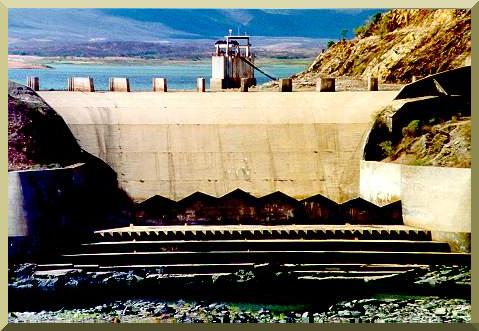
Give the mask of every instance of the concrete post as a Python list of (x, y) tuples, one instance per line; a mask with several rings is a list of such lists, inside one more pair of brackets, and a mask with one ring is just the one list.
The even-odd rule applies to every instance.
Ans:
[(280, 79), (279, 82), (279, 91), (282, 92), (292, 92), (292, 79), (288, 78), (284, 78), (286, 79)]
[(335, 92), (335, 78), (328, 77), (328, 78), (322, 77), (324, 78), (321, 78), (317, 79), (316, 86), (316, 90), (322, 92)]
[(423, 78), (423, 76), (419, 76), (413, 75), (412, 78), (412, 82), (414, 82)]
[(368, 91), (378, 91), (378, 78), (369, 76), (371, 77), (368, 77)]
[(250, 79), (248, 78), (241, 78), (240, 92), (248, 92), (249, 82), (250, 84)]
[(197, 92), (205, 92), (206, 90), (205, 78), (201, 77), (200, 77), (198, 78), (197, 79)]
[(121, 77), (122, 78), (116, 77), (114, 77), (109, 79), (109, 91), (116, 92), (130, 92), (130, 87), (129, 80), (130, 79)]
[(28, 76), (27, 79), (27, 86), (31, 88), (31, 89), (35, 91), (39, 91), (39, 77), (32, 76)]
[(95, 91), (94, 86), (93, 78), (91, 77), (70, 77), (68, 80), (68, 88), (67, 86), (68, 91), (94, 92)]
[(154, 92), (167, 92), (167, 79), (165, 78), (153, 78), (152, 81), (152, 87)]

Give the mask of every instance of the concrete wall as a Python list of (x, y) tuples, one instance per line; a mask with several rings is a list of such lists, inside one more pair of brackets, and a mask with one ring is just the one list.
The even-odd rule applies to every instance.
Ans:
[(404, 224), (432, 231), (433, 239), (449, 242), (454, 251), (470, 251), (471, 215), (471, 168), (455, 168), (420, 166), (413, 166), (371, 161), (361, 161), (360, 196), (366, 200), (381, 206), (400, 199), (402, 204), (402, 215)]
[(403, 218), (406, 225), (416, 226), (437, 231), (460, 232), (471, 232), (471, 169), (459, 168), (426, 167), (410, 166), (402, 166), (401, 171), (401, 198), (403, 206)]
[(95, 229), (102, 228), (116, 224), (128, 225), (128, 221), (122, 215), (123, 207), (128, 210), (128, 198), (118, 189), (115, 174), (101, 162), (90, 162), (86, 164), (79, 164), (65, 168), (21, 171), (13, 171), (8, 173), (8, 217), (9, 259), (14, 260), (18, 258), (37, 257), (78, 242)]
[(239, 188), (257, 197), (280, 191), (299, 200), (319, 193), (339, 203), (358, 197), (359, 192), (359, 162), (362, 156), (362, 147), (374, 112), (388, 104), (396, 92), (343, 92), (332, 94), (322, 94), (311, 92), (278, 93), (268, 92), (242, 93), (210, 93), (178, 92), (163, 94), (148, 92), (122, 93), (82, 93), (45, 91), (39, 93), (64, 119), (83, 148), (106, 162), (116, 171), (121, 186), (138, 202), (157, 194), (176, 201), (198, 191), (217, 197)]
[(401, 164), (370, 161), (361, 161), (360, 163), (360, 197), (381, 207), (397, 201), (401, 200)]

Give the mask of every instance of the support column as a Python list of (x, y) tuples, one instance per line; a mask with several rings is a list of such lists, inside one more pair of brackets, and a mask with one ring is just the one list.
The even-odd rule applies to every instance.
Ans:
[(205, 78), (201, 77), (200, 77), (198, 78), (197, 79), (197, 92), (205, 92), (206, 90)]
[(68, 88), (67, 86), (68, 91), (93, 92), (95, 91), (94, 86), (94, 82), (92, 77), (70, 77), (68, 80)]
[(167, 79), (165, 78), (153, 78), (152, 83), (152, 87), (154, 92), (167, 92)]
[(317, 79), (316, 86), (316, 90), (322, 92), (335, 92), (335, 78), (329, 77), (324, 77)]
[(368, 91), (378, 91), (378, 78), (374, 77), (368, 77)]
[(109, 91), (116, 92), (130, 92), (130, 87), (129, 80), (128, 78), (120, 77), (114, 77), (109, 79)]
[(280, 79), (279, 82), (279, 88), (280, 92), (292, 92), (292, 79), (288, 78), (284, 78), (286, 79)]
[(35, 91), (39, 91), (39, 77), (32, 76), (28, 76), (27, 79), (27, 86), (31, 88), (31, 89)]

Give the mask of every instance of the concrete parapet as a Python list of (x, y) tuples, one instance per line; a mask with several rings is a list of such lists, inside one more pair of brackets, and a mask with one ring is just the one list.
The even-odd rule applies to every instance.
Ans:
[(249, 82), (249, 78), (241, 78), (240, 92), (248, 92)]
[(374, 77), (368, 77), (368, 91), (378, 91), (378, 78)]
[(109, 79), (109, 91), (118, 92), (130, 92), (130, 87), (129, 80), (128, 78), (120, 77), (113, 77)]
[(39, 77), (32, 76), (28, 76), (27, 79), (27, 86), (31, 88), (31, 89), (35, 91), (39, 91)]
[(280, 92), (292, 92), (292, 79), (288, 78), (284, 78), (286, 79), (280, 79), (279, 82), (279, 88)]
[(416, 82), (416, 81), (421, 79), (425, 77), (422, 76), (418, 76), (414, 75), (412, 77), (412, 82)]
[(211, 78), (210, 81), (210, 90), (213, 91), (219, 91), (227, 88), (226, 80), (225, 79), (215, 78)]
[(470, 99), (471, 93), (471, 66), (466, 66), (445, 71), (431, 75), (404, 86), (400, 91), (395, 98), (395, 100), (428, 96), (460, 95)]
[(91, 92), (95, 92), (93, 78), (91, 77), (70, 77), (68, 80), (68, 86), (67, 90), (70, 91)]
[(197, 92), (204, 92), (206, 91), (206, 87), (205, 78), (200, 77), (198, 78), (197, 79)]
[(327, 77), (322, 77), (317, 80), (316, 90), (322, 92), (334, 92), (335, 90), (335, 78)]
[(152, 88), (154, 92), (167, 92), (167, 79), (165, 78), (153, 78), (152, 81)]

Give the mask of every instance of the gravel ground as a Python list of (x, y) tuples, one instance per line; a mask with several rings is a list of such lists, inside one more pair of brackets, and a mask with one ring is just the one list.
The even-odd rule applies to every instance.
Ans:
[(286, 306), (264, 307), (246, 307), (242, 305), (218, 303), (177, 301), (173, 303), (153, 300), (135, 300), (117, 301), (93, 307), (71, 309), (67, 310), (32, 312), (10, 312), (8, 318), (9, 323), (39, 323), (90, 322), (131, 323), (135, 322), (152, 323), (396, 323), (400, 322), (423, 323), (470, 322), (470, 300), (462, 299), (448, 299), (435, 297), (411, 298), (370, 298), (339, 302), (333, 305), (326, 311), (314, 311), (302, 309), (294, 310), (288, 310)]
[[(303, 304), (279, 304), (237, 303), (187, 300), (169, 301), (155, 297), (151, 298), (105, 299), (96, 304), (88, 303), (52, 308), (58, 310), (26, 311), (10, 311), (8, 318), (9, 323), (80, 322), (124, 323), (129, 322), (174, 323), (328, 323), (384, 323), (407, 322), (421, 323), (470, 322), (471, 300), (467, 295), (459, 298), (457, 293), (446, 291), (447, 297), (438, 295), (440, 289), (455, 288), (459, 285), (467, 289), (470, 285), (471, 279), (469, 267), (442, 266), (431, 266), (419, 273), (413, 279), (401, 281), (403, 286), (419, 286), (418, 289), (424, 288), (433, 289), (433, 295), (424, 295), (399, 293), (387, 294), (377, 293), (363, 296), (359, 295), (345, 301), (340, 298), (322, 298), (322, 301)], [(9, 268), (9, 288), (37, 288), (45, 292), (57, 290), (59, 283), (75, 288), (79, 281), (77, 273), (67, 274), (61, 277), (44, 275), (39, 278), (34, 277), (35, 265), (27, 264)], [(118, 273), (81, 274), (85, 281), (93, 283), (96, 277), (102, 276), (100, 284), (110, 284), (112, 279), (120, 282), (121, 287), (135, 285), (131, 282), (140, 277), (131, 273)], [(241, 277), (235, 277), (237, 282), (244, 281)], [(328, 308), (327, 302), (335, 303)], [(44, 304), (38, 310), (47, 308)]]

